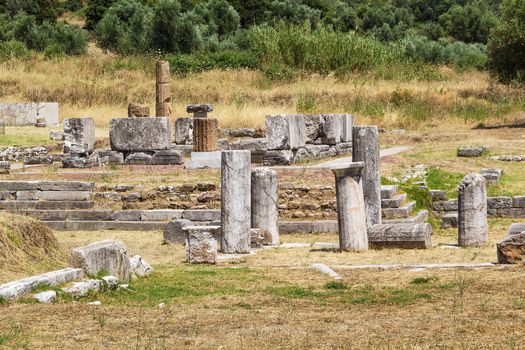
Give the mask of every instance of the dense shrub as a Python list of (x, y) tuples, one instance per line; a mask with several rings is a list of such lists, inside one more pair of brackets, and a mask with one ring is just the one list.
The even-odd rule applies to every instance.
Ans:
[(320, 20), (321, 16), (321, 11), (310, 7), (297, 0), (273, 0), (270, 4), (269, 9), (266, 13), (266, 18), (267, 22), (272, 23), (281, 20), (283, 20), (290, 24), (301, 24), (307, 22), (313, 27), (316, 27)]
[(29, 52), (24, 43), (14, 40), (7, 41), (0, 41), (0, 60), (6, 60), (14, 58), (23, 58), (29, 56)]
[(464, 6), (456, 5), (453, 6), (444, 14), (440, 18), (441, 23), (448, 33), (456, 39), (466, 42), (472, 42), (487, 43), (489, 32), (497, 24), (497, 17), (484, 2), (477, 2), (475, 3), (470, 3)]
[(0, 3), (0, 13), (7, 13), (14, 17), (19, 14), (32, 15), (38, 23), (42, 23), (46, 21), (54, 22), (60, 14), (62, 7), (58, 0), (2, 0)]
[(525, 82), (525, 0), (504, 0), (502, 8), (501, 19), (498, 25), (491, 34), (488, 45), (488, 49), (490, 61), (489, 65), (491, 69), (501, 81), (508, 82), (514, 80)]
[(259, 63), (257, 58), (253, 53), (246, 51), (222, 51), (220, 52), (203, 53), (190, 55), (173, 55), (168, 57), (172, 71), (182, 74), (195, 73), (217, 68), (222, 69), (236, 69), (241, 68), (256, 69)]
[(240, 22), (243, 28), (246, 28), (252, 25), (256, 25), (262, 23), (265, 19), (265, 13), (269, 10), (270, 0), (230, 0), (229, 2), (234, 8), (240, 17)]
[(99, 22), (104, 16), (107, 10), (116, 0), (89, 0), (86, 12), (86, 29), (93, 30)]

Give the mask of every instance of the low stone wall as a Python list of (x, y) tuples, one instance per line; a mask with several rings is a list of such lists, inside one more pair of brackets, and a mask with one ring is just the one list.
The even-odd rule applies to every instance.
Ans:
[(58, 103), (0, 103), (0, 120), (3, 120), (6, 125), (36, 125), (38, 118), (44, 118), (48, 127), (50, 125), (55, 125), (59, 123), (59, 108)]
[[(495, 218), (525, 218), (525, 196), (516, 196), (512, 197), (487, 197), (487, 216)], [(458, 199), (452, 199), (444, 201), (435, 201), (432, 205), (433, 210), (439, 214), (444, 215), (458, 212)]]

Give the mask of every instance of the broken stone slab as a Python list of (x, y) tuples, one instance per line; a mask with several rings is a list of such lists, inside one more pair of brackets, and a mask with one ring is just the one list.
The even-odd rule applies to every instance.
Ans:
[(39, 303), (43, 303), (45, 304), (54, 302), (56, 299), (56, 295), (57, 295), (55, 291), (43, 291), (45, 292), (38, 293), (33, 295), (33, 299), (36, 299)]
[(502, 197), (488, 197), (487, 200), (487, 207), (491, 209), (505, 209), (512, 208), (513, 204), (513, 199), (510, 197), (506, 197), (500, 196)]
[(441, 228), (444, 229), (453, 228), (457, 228), (458, 226), (458, 216), (457, 212), (453, 213), (450, 213), (443, 215), (441, 224)]
[(146, 106), (142, 106), (138, 104), (132, 102), (128, 104), (128, 117), (132, 118), (135, 117), (149, 117), (150, 115), (150, 108)]
[(497, 250), (498, 262), (501, 264), (511, 264), (522, 263), (525, 258), (525, 232), (521, 232), (523, 233), (514, 234), (497, 243)]
[(323, 132), (322, 143), (330, 145), (334, 145), (341, 142), (341, 138), (343, 131), (343, 120), (342, 115), (334, 114), (323, 115), (323, 121), (322, 128)]
[(64, 140), (64, 132), (61, 130), (51, 130), (49, 133), (49, 139), (55, 141), (60, 141)]
[(305, 146), (307, 138), (306, 137), (306, 127), (305, 122), (304, 115), (287, 115), (288, 120), (289, 140), (289, 145), (292, 150), (294, 150)]
[(315, 263), (311, 264), (311, 267), (316, 270), (327, 275), (336, 280), (342, 280), (342, 277), (336, 272), (328, 266), (324, 264), (320, 263)]
[(457, 152), (457, 156), (460, 157), (479, 157), (488, 152), (489, 148), (485, 146), (481, 146), (477, 147), (462, 147), (458, 148)]
[[(268, 143), (267, 145), (269, 150), (286, 150), (290, 149), (289, 130), (289, 122), (287, 116), (283, 115), (267, 115), (266, 118), (266, 126)], [(305, 132), (306, 130), (306, 124), (305, 126)]]
[(95, 124), (93, 118), (66, 118), (63, 123), (64, 135), (64, 153), (73, 153), (80, 154), (92, 152), (94, 148), (95, 140)]
[(24, 162), (25, 165), (46, 164), (52, 164), (54, 160), (54, 157), (50, 155), (46, 155), (42, 156), (32, 156), (25, 159)]
[(216, 209), (187, 209), (189, 210), (184, 210), (182, 214), (182, 218), (187, 220), (199, 222), (200, 221), (216, 221), (221, 220), (221, 211)]
[(186, 261), (190, 263), (200, 263), (215, 264), (217, 260), (217, 253), (218, 249), (217, 245), (217, 231), (220, 230), (220, 226), (187, 226), (183, 228), (186, 234), (185, 244), (186, 254)]
[(124, 154), (121, 152), (109, 150), (104, 150), (106, 151), (99, 151), (99, 156), (102, 157), (108, 157), (108, 160), (109, 164), (116, 164), (120, 165), (124, 164)]
[(515, 235), (520, 233), (525, 232), (525, 223), (514, 223), (509, 226), (508, 233), (509, 237), (511, 235)]
[(156, 165), (180, 165), (184, 163), (184, 158), (183, 160), (182, 152), (174, 150), (161, 150), (155, 152), (151, 160), (151, 164)]
[(368, 235), (370, 246), (379, 247), (413, 249), (427, 249), (432, 248), (431, 236), (432, 234), (432, 226), (427, 223), (423, 224), (384, 224), (371, 226), (368, 230)]
[(176, 119), (175, 126), (175, 143), (178, 145), (193, 145), (193, 129), (194, 125), (193, 122), (193, 118), (186, 118), (182, 117)]
[(112, 150), (137, 152), (169, 149), (171, 141), (171, 129), (169, 117), (153, 117), (151, 118), (115, 118), (110, 120), (110, 144)]
[(0, 161), (0, 174), (9, 174), (11, 166), (11, 163), (8, 161)]
[(203, 169), (205, 168), (216, 169), (220, 168), (221, 160), (221, 151), (216, 151), (212, 152), (191, 152), (191, 159), (185, 163), (185, 169)]
[(238, 129), (230, 129), (228, 133), (230, 137), (237, 138), (253, 138), (255, 135), (255, 129), (251, 128), (240, 128)]
[(94, 154), (91, 156), (87, 157), (76, 154), (71, 153), (70, 156), (66, 157), (62, 159), (62, 168), (78, 169), (91, 168), (100, 165), (98, 155)]
[(165, 242), (169, 243), (173, 243), (184, 244), (186, 240), (186, 231), (184, 231), (184, 227), (194, 226), (190, 220), (184, 219), (178, 219), (170, 222), (164, 227), (163, 234), (163, 238)]
[(431, 197), (432, 201), (446, 201), (447, 199), (446, 191), (442, 190), (430, 190), (429, 193)]
[(65, 269), (49, 272), (44, 274), (10, 282), (6, 284), (0, 285), (0, 297), (10, 300), (31, 292), (36, 287), (44, 285), (55, 286), (83, 277), (83, 269), (67, 268)]
[(138, 255), (134, 255), (130, 260), (130, 267), (132, 276), (137, 277), (143, 277), (153, 272), (154, 271), (152, 267), (144, 260)]
[(91, 279), (87, 281), (75, 282), (71, 285), (73, 286), (63, 288), (62, 291), (67, 294), (75, 298), (79, 298), (87, 296), (91, 292), (99, 292), (101, 284), (99, 280)]
[(503, 155), (499, 156), (489, 157), (489, 159), (494, 160), (509, 162), (521, 162), (525, 161), (525, 156), (513, 155)]
[(106, 276), (102, 277), (102, 281), (104, 282), (108, 289), (113, 290), (117, 289), (119, 284), (119, 280), (117, 277), (109, 275), (110, 276)]
[(261, 248), (264, 244), (264, 237), (262, 234), (260, 229), (256, 228), (252, 228), (250, 231), (250, 244), (251, 248)]
[(294, 153), (290, 150), (268, 150), (264, 158), (263, 163), (265, 166), (288, 165), (292, 164), (294, 160)]
[(152, 155), (149, 154), (144, 152), (133, 152), (128, 155), (125, 159), (124, 164), (129, 165), (148, 165), (152, 164)]
[(96, 276), (100, 271), (105, 271), (112, 275), (118, 277), (121, 281), (125, 282), (129, 281), (131, 273), (130, 261), (128, 257), (125, 245), (121, 241), (106, 240), (104, 241), (96, 242), (85, 246), (76, 248), (72, 250), (71, 258), (71, 262), (74, 267), (82, 268), (87, 275)]

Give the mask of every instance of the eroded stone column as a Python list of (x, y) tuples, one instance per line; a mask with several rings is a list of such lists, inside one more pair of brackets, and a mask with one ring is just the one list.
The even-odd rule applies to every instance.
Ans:
[(364, 162), (363, 179), (363, 187), (366, 213), (367, 217), (367, 226), (370, 227), (377, 224), (381, 224), (381, 194), (380, 171), (379, 142), (378, 130), (376, 126), (355, 126), (353, 130), (352, 140), (353, 144), (352, 157), (354, 162)]
[(170, 74), (169, 63), (166, 61), (157, 61), (156, 66), (156, 117), (171, 117), (171, 93)]
[(209, 118), (193, 118), (193, 150), (196, 152), (212, 152), (217, 150), (218, 146), (218, 120)]
[(279, 245), (278, 212), (278, 203), (279, 199), (278, 190), (278, 179), (277, 172), (268, 168), (257, 168), (252, 170), (251, 175), (251, 222), (252, 228), (260, 229), (260, 233), (263, 237), (263, 244), (268, 245)]
[(368, 242), (366, 216), (365, 205), (363, 191), (363, 181), (362, 172), (365, 165), (363, 162), (357, 162), (338, 165), (330, 168), (335, 175), (336, 185), (337, 211), (338, 216), (339, 238), (339, 246), (342, 251), (364, 251), (368, 249)]
[(464, 177), (458, 188), (458, 245), (463, 246), (482, 246), (488, 242), (487, 204), (486, 181), (484, 177), (477, 173), (471, 173)]
[(235, 150), (233, 151), (223, 151), (221, 162), (221, 213), (222, 251), (225, 253), (250, 253), (251, 208), (251, 173), (250, 169), (251, 159), (251, 155), (250, 151), (244, 150)]

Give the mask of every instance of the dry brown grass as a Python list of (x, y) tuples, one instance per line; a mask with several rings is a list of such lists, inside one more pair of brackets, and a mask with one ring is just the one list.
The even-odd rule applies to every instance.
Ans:
[[(445, 122), (469, 126), (477, 121), (465, 121), (463, 112), (454, 112), (459, 108), (475, 108), (469, 118), (487, 117), (493, 120), (508, 121), (523, 117), (519, 104), (503, 102), (504, 98), (524, 97), (522, 89), (505, 87), (491, 82), (487, 74), (475, 71), (459, 73), (443, 68), (444, 81), (406, 81), (376, 80), (357, 75), (343, 81), (331, 76), (305, 75), (292, 82), (271, 82), (260, 73), (246, 70), (226, 71), (211, 71), (184, 77), (173, 77), (173, 116), (186, 116), (185, 107), (188, 103), (212, 103), (215, 107), (214, 116), (218, 118), (222, 127), (253, 127), (264, 124), (264, 116), (268, 114), (304, 112), (315, 113), (328, 113), (347, 112), (356, 114), (358, 124), (376, 123), (383, 127), (409, 127), (422, 126), (433, 127)], [(85, 56), (47, 60), (37, 55), (29, 61), (13, 61), (0, 65), (0, 97), (6, 101), (57, 101), (61, 103), (61, 119), (68, 117), (89, 116), (94, 118), (98, 127), (106, 128), (110, 118), (125, 116), (128, 100), (148, 105), (154, 112), (154, 58), (120, 58), (91, 47)], [(411, 101), (401, 100), (401, 107), (393, 102), (395, 91)]]
[(39, 221), (28, 217), (5, 213), (0, 213), (0, 270), (2, 273), (0, 276), (0, 283), (4, 283), (17, 276), (46, 272), (50, 269), (66, 265), (66, 256), (65, 252), (53, 234), (53, 231)]

